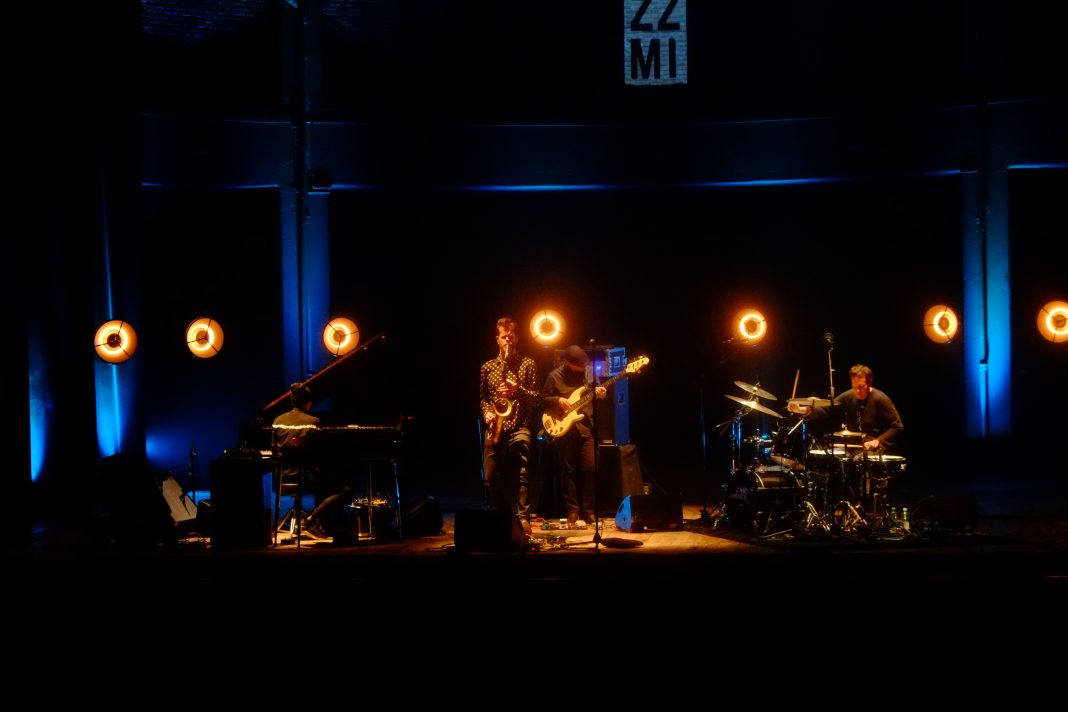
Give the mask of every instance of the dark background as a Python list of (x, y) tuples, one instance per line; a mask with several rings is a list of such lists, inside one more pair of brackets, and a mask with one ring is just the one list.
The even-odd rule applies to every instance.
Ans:
[[(30, 209), (27, 269), (7, 266), (12, 291), (27, 295), (28, 357), (6, 388), (48, 417), (38, 488), (61, 496), (87, 484), (98, 461), (93, 354), (49, 337), (68, 330), (80, 345), (113, 313), (138, 324), (142, 351), (127, 365), (139, 386), (130, 418), (141, 424), (152, 470), (184, 472), (191, 441), (206, 461), (237, 444), (239, 424), (285, 390), (294, 376), (283, 369), (281, 246), (288, 190), (300, 189), (294, 166), (299, 119), (307, 119), (310, 166), (326, 178), (331, 312), (356, 318), (365, 339), (384, 330), (389, 339), (356, 358), (324, 408), (370, 423), (402, 414), (417, 418), (408, 482), (428, 492), (478, 488), (477, 377), (479, 363), (494, 355), (493, 322), (506, 313), (525, 325), (537, 309), (556, 308), (568, 321), (567, 341), (615, 344), (653, 360), (631, 383), (631, 434), (650, 476), (667, 489), (697, 496), (728, 464), (726, 441), (711, 428), (733, 414), (734, 379), (760, 384), (784, 401), (799, 370), (798, 394), (826, 396), (830, 387), (823, 333), (835, 333), (836, 392), (848, 389), (848, 366), (865, 361), (902, 413), (915, 477), (968, 478), (980, 463), (1018, 463), (1022, 451), (1064, 429), (1065, 351), (1038, 338), (1033, 320), (1043, 302), (1065, 298), (1060, 202), (1068, 185), (1059, 15), (1048, 3), (979, 1), (863, 7), (843, 2), (688, 3), (690, 83), (681, 87), (634, 87), (623, 85), (621, 2), (321, 2), (300, 4), (313, 22), (301, 37), (299, 17), (285, 2), (131, 2), (68, 10), (61, 18), (23, 8), (26, 46), (51, 53), (61, 69), (21, 73), (16, 88), (27, 124), (18, 143), (12, 208)], [(963, 344), (936, 346), (922, 336), (921, 316), (934, 303), (962, 304), (966, 177), (1020, 165), (1008, 176), (1010, 250), (1014, 431), (987, 461), (991, 445), (965, 437)], [(211, 361), (192, 360), (181, 344), (186, 323), (206, 313), (226, 327), (226, 348)], [(769, 319), (769, 338), (754, 348), (727, 344), (731, 316), (744, 305), (760, 308)], [(545, 374), (553, 359), (524, 332), (523, 346)], [(702, 471), (701, 408), (709, 426), (710, 474)], [(771, 417), (750, 415), (746, 430), (774, 431)], [(515, 185), (564, 186), (582, 190), (496, 190)]]

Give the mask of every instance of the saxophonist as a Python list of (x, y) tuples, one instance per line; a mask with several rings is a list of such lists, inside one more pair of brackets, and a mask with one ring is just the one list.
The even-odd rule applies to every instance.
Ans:
[(520, 519), (525, 531), (529, 531), (529, 519), (533, 503), (531, 499), (532, 486), (530, 467), (531, 435), (528, 423), (540, 401), (537, 384), (536, 365), (531, 358), (522, 355), (517, 351), (518, 338), (515, 321), (507, 316), (496, 321), (497, 356), (482, 364), (480, 372), (480, 407), (485, 429), (483, 445), (484, 483), (491, 508), (501, 511), (510, 511)]

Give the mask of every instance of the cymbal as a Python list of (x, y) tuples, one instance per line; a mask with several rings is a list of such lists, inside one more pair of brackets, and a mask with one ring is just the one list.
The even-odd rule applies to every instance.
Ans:
[(805, 398), (792, 398), (788, 400), (788, 403), (796, 405), (812, 407), (822, 406), (823, 407), (829, 407), (832, 402), (828, 399), (813, 397), (807, 397)]
[(737, 402), (748, 408), (762, 412), (780, 419), (782, 416), (776, 412), (759, 403), (757, 400), (747, 400), (731, 395), (725, 395), (727, 398)]
[(848, 438), (853, 437), (860, 438), (864, 437), (864, 433), (860, 432), (853, 431), (847, 430), (844, 430), (833, 433), (834, 437)]
[(741, 381), (734, 381), (735, 385), (748, 392), (759, 397), (771, 400), (777, 400), (774, 395), (758, 386)]

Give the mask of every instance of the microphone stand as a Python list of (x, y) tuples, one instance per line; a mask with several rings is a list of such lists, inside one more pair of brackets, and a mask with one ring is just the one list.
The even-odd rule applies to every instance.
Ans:
[[(598, 417), (596, 416), (597, 386), (598, 379), (596, 377), (594, 362), (591, 357), (590, 365), (592, 397), (590, 403), (590, 422), (593, 444), (593, 468), (592, 479), (593, 493), (594, 521), (594, 533), (593, 540), (595, 553), (599, 551), (601, 543), (600, 520), (597, 482), (599, 473), (599, 450)], [(602, 362), (607, 367), (607, 360)]]
[(197, 494), (196, 490), (197, 472), (197, 453), (195, 447), (195, 441), (191, 441), (191, 446), (189, 456), (189, 472), (190, 486), (192, 493), (192, 502), (195, 508), (197, 503), (196, 500)]
[(832, 406), (835, 398), (835, 391), (833, 377), (834, 370), (832, 360), (832, 354), (834, 347), (833, 339), (827, 340), (825, 336), (825, 341), (827, 344), (827, 355), (829, 374), (829, 388), (830, 398), (832, 402)]
[(712, 524), (712, 516), (708, 508), (709, 496), (708, 478), (709, 480), (707, 442), (708, 437), (705, 410), (705, 395), (706, 373), (702, 373), (698, 381), (699, 403), (699, 418), (702, 456), (701, 463), (702, 478), (704, 482), (703, 491), (703, 503), (699, 520), (704, 524)]

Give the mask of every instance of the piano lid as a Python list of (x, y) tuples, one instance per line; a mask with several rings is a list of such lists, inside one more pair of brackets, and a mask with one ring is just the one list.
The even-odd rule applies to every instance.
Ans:
[[(332, 361), (302, 382), (306, 386), (311, 390), (313, 402), (324, 400), (330, 397), (336, 384), (337, 376), (344, 364), (351, 363), (356, 355), (362, 352), (378, 340), (385, 340), (386, 336), (385, 332), (381, 332), (352, 351)], [(278, 396), (258, 411), (253, 420), (261, 422), (271, 422), (276, 416), (291, 409), (289, 388), (285, 392)]]

